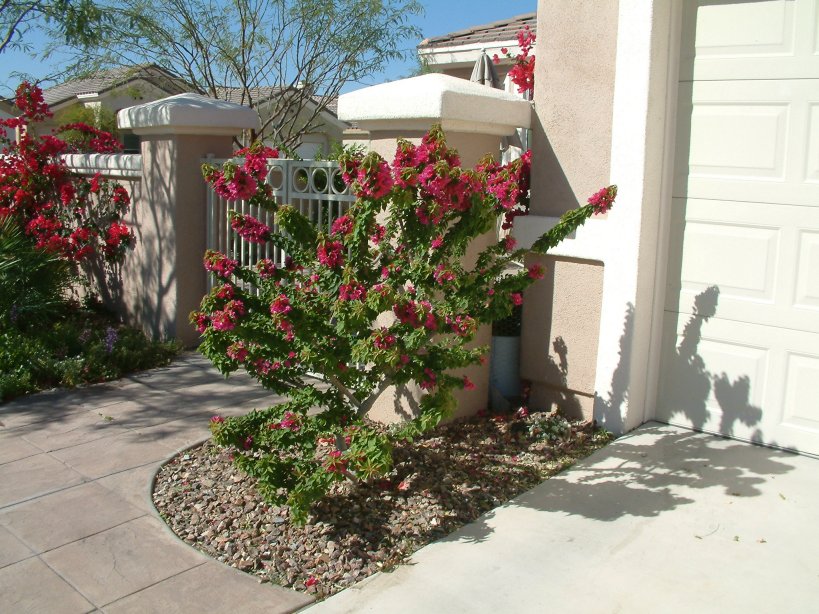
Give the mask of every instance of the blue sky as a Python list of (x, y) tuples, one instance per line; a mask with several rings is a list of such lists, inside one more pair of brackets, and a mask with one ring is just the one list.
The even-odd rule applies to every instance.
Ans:
[[(421, 0), (426, 10), (425, 16), (414, 18), (414, 22), (420, 29), (424, 37), (436, 36), (536, 10), (537, 0), (506, 0), (502, 2), (495, 0)], [(54, 61), (44, 62), (24, 53), (7, 51), (0, 55), (0, 95), (8, 95), (19, 81), (11, 76), (15, 71), (29, 74), (36, 78), (42, 78), (54, 69)], [(375, 84), (407, 75), (414, 67), (413, 62), (395, 62), (384, 72), (371, 78), (365, 85)], [(33, 36), (27, 41), (34, 52), (43, 48), (45, 41), (40, 36)], [(407, 49), (412, 50), (419, 41), (409, 41)], [(347, 87), (345, 90), (356, 89), (362, 85)]]

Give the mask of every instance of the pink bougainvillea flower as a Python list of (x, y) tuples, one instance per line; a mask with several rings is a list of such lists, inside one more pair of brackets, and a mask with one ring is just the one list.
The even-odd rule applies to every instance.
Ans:
[(344, 262), (343, 246), (341, 242), (337, 241), (325, 241), (318, 246), (317, 251), (317, 258), (320, 263), (329, 268), (339, 268), (343, 266)]
[(239, 266), (239, 262), (213, 250), (208, 250), (205, 255), (204, 261), (205, 269), (215, 273), (220, 277), (227, 279), (232, 276), (235, 271)]
[(353, 281), (348, 284), (342, 284), (339, 288), (339, 300), (344, 301), (366, 301), (367, 293), (366, 287), (359, 283), (354, 281)]
[(352, 232), (354, 223), (352, 219), (349, 215), (345, 215), (336, 219), (332, 224), (331, 233), (334, 234), (348, 235)]
[(544, 267), (539, 264), (534, 264), (528, 268), (528, 277), (532, 279), (542, 279), (544, 276)]
[(281, 294), (277, 297), (276, 297), (270, 305), (270, 314), (277, 314), (286, 315), (292, 311), (292, 307), (290, 304), (289, 298), (284, 294)]
[(510, 293), (510, 298), (512, 302), (515, 306), (520, 306), (523, 302), (523, 298), (521, 294), (519, 293)]
[(612, 185), (607, 187), (602, 188), (588, 199), (588, 204), (592, 205), (595, 214), (605, 214), (612, 206), (617, 194), (617, 185)]
[(236, 233), (248, 242), (259, 244), (263, 244), (269, 240), (272, 232), (269, 226), (265, 224), (251, 215), (233, 213), (231, 220), (231, 226)]

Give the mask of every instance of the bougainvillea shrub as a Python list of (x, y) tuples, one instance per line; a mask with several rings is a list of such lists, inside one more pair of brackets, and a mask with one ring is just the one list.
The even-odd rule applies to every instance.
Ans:
[[(90, 178), (80, 176), (70, 170), (61, 156), (77, 150), (58, 137), (62, 130), (85, 136), (82, 147), (100, 153), (109, 153), (118, 150), (118, 143), (108, 134), (82, 124), (72, 124), (49, 134), (37, 135), (38, 125), (51, 116), (40, 89), (25, 82), (17, 88), (16, 103), (22, 114), (18, 117), (0, 121), (7, 130), (0, 132), (0, 219), (19, 228), (35, 247), (51, 254), (68, 265), (70, 271), (76, 272), (94, 260), (110, 263), (121, 263), (134, 240), (133, 233), (122, 221), (130, 206), (130, 198), (125, 188), (117, 183), (105, 180), (98, 175)], [(17, 305), (20, 311), (25, 311), (25, 305)]]
[[(391, 470), (391, 441), (412, 437), (433, 427), (452, 412), (455, 402), (453, 391), (474, 387), (467, 377), (453, 375), (453, 370), (483, 362), (488, 348), (469, 346), (479, 326), (506, 317), (522, 300), (522, 291), (544, 274), (540, 265), (509, 274), (509, 263), (524, 256), (511, 236), (492, 243), (478, 254), (474, 266), (465, 267), (465, 252), (475, 239), (493, 230), (499, 215), (507, 228), (528, 211), (530, 153), (504, 166), (487, 157), (475, 169), (462, 168), (457, 152), (447, 146), (441, 129), (433, 128), (418, 145), (400, 140), (392, 163), (374, 153), (343, 155), (340, 161), (343, 178), (357, 198), (345, 215), (336, 219), (328, 233), (317, 228), (291, 206), (276, 204), (265, 181), (267, 151), (250, 148), (242, 163), (229, 163), (226, 168), (204, 167), (204, 175), (219, 193), (231, 198), (244, 198), (274, 213), (278, 232), (248, 214), (230, 213), (232, 229), (249, 242), (274, 244), (288, 254), (284, 263), (263, 259), (251, 266), (241, 266), (233, 254), (207, 252), (204, 265), (215, 279), (214, 288), (191, 318), (202, 335), (202, 350), (224, 374), (243, 369), (267, 388), (287, 396), (286, 402), (236, 418), (213, 417), (211, 427), (217, 443), (235, 448), (235, 463), (258, 480), (261, 491), (272, 502), (287, 502), (295, 519), (304, 519), (311, 503), (339, 480), (373, 480)], [(365, 417), (386, 387), (414, 381), (424, 390), (418, 415), (384, 434), (368, 427)], [(608, 209), (616, 192), (612, 186), (594, 197), (593, 202), (570, 213), (536, 245), (539, 251), (558, 242), (597, 211)]]

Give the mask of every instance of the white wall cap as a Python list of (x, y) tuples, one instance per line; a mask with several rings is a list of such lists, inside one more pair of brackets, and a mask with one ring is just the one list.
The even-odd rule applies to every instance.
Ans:
[(504, 136), (512, 134), (516, 128), (530, 128), (532, 108), (530, 103), (513, 94), (466, 80), (443, 74), (426, 74), (366, 88), (345, 94), (339, 97), (338, 116), (342, 121), (355, 122), (364, 130), (426, 130), (434, 123), (441, 123), (443, 130)]
[(192, 93), (184, 93), (148, 103), (134, 106), (120, 110), (117, 115), (117, 126), (122, 129), (131, 129), (137, 135), (162, 134), (234, 135), (245, 129), (258, 129), (260, 125), (257, 113), (249, 107)]
[(99, 173), (104, 176), (141, 177), (142, 167), (141, 154), (66, 154), (61, 157), (71, 170), (83, 175), (92, 175)]

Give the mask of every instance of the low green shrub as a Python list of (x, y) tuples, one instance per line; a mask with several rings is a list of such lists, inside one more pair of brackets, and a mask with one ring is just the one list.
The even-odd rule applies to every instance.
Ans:
[(159, 342), (148, 339), (141, 331), (121, 325), (111, 315), (99, 310), (64, 305), (62, 316), (43, 326), (21, 328), (12, 326), (0, 328), (0, 399), (4, 401), (24, 394), (54, 387), (70, 387), (119, 378), (127, 373), (167, 365), (180, 350), (176, 342)]

